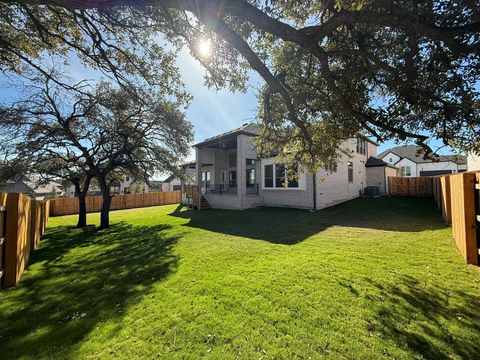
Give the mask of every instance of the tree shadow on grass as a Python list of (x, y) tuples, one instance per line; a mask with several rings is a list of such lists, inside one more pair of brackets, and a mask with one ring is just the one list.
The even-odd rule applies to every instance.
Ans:
[(369, 330), (395, 342), (396, 346), (427, 359), (449, 359), (455, 357), (466, 359), (480, 358), (480, 295), (475, 295), (452, 289), (445, 289), (440, 286), (426, 285), (413, 277), (404, 275), (399, 278), (395, 285), (372, 284), (380, 291), (380, 298), (381, 304), (375, 316), (371, 321)]
[(359, 198), (312, 213), (306, 210), (282, 208), (258, 208), (246, 210), (207, 210), (203, 211), (187, 210), (181, 205), (170, 215), (189, 219), (187, 226), (231, 235), (263, 240), (277, 244), (292, 245), (298, 243), (315, 234), (334, 226), (348, 227), (403, 232), (415, 232), (442, 229), (448, 227), (443, 221), (439, 212), (431, 198), (385, 197), (379, 198)]
[(140, 297), (149, 291), (152, 285), (176, 270), (177, 258), (171, 252), (179, 237), (168, 233), (171, 226), (132, 226), (125, 223), (118, 223), (107, 230), (96, 232), (84, 232), (65, 227), (49, 229), (43, 239), (41, 248), (33, 254), (29, 266), (29, 271), (24, 275), (16, 289), (7, 290), (1, 294), (0, 331), (1, 353), (6, 358), (17, 358), (21, 356), (33, 358), (68, 357), (71, 351), (101, 322), (112, 321), (119, 327), (125, 311), (129, 306), (138, 302)]

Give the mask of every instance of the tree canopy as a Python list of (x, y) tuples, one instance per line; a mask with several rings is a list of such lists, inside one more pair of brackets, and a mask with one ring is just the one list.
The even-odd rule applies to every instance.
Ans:
[(447, 0), (416, 1), (412, 0), (356, 0), (295, 1), (145, 0), (140, 3), (133, 0), (101, 0), (79, 1), (47, 0), (25, 1), (5, 1), (5, 8), (15, 12), (20, 8), (48, 10), (102, 17), (99, 22), (107, 28), (122, 13), (135, 12), (141, 19), (148, 18), (148, 25), (174, 43), (181, 41), (192, 48), (198, 37), (207, 37), (212, 40), (214, 50), (209, 58), (198, 56), (208, 71), (207, 84), (241, 89), (246, 80), (246, 68), (251, 67), (266, 81), (259, 95), (259, 120), (264, 129), (260, 144), (265, 152), (275, 150), (296, 161), (301, 161), (313, 167), (327, 163), (338, 154), (338, 145), (346, 138), (362, 133), (381, 141), (389, 139), (403, 140), (412, 139), (427, 152), (432, 152), (428, 142), (434, 137), (462, 151), (480, 151), (480, 142), (477, 135), (480, 129), (478, 84), (480, 67), (480, 6), (476, 0), (451, 1)]
[[(29, 97), (1, 110), (2, 121), (0, 125), (1, 134), (16, 133), (16, 141), (9, 144), (14, 149), (13, 154), (19, 159), (27, 159), (33, 169), (39, 172), (49, 174), (60, 172), (62, 177), (74, 182), (89, 182), (92, 177), (96, 178), (103, 195), (102, 219), (101, 227), (108, 227), (108, 215), (110, 203), (108, 180), (115, 171), (133, 175), (136, 179), (147, 181), (158, 171), (172, 171), (178, 168), (180, 160), (188, 154), (192, 133), (191, 125), (182, 111), (182, 99), (167, 98), (153, 88), (138, 88), (133, 92), (103, 81), (96, 86), (81, 83), (73, 86), (75, 91), (68, 91), (49, 78), (45, 78), (44, 82), (29, 90)], [(75, 175), (78, 169), (79, 174), (78, 179)]]

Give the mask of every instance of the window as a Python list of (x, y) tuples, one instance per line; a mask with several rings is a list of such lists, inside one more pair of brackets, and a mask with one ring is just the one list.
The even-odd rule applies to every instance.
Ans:
[(390, 164), (391, 163), (393, 162), (393, 158), (390, 157), (389, 160)]
[(236, 167), (237, 163), (237, 154), (235, 153), (230, 153), (228, 156), (228, 164), (230, 168), (235, 167)]
[(401, 176), (406, 177), (412, 176), (411, 175), (411, 167), (409, 166), (402, 166), (401, 169)]
[(297, 188), (299, 187), (298, 180), (298, 166), (295, 166), (294, 168), (287, 171), (288, 181), (287, 179), (287, 184), (288, 188)]
[(247, 169), (246, 172), (246, 185), (251, 187), (255, 185), (255, 169), (251, 168), (253, 169)]
[(255, 165), (256, 163), (256, 159), (247, 158), (246, 160), (246, 164), (247, 166), (251, 165)]
[(353, 162), (348, 162), (348, 182), (350, 182), (350, 183), (354, 181), (353, 178)]
[(273, 173), (273, 165), (265, 165), (264, 170), (264, 187), (267, 188), (272, 188), (273, 186), (273, 182), (274, 178)]
[(275, 164), (275, 186), (276, 188), (285, 187), (285, 165), (283, 164)]
[(235, 187), (237, 186), (236, 179), (237, 175), (236, 177), (236, 171), (230, 171), (229, 174), (229, 186), (231, 187)]
[(298, 175), (298, 166), (292, 169), (286, 169), (285, 164), (275, 164), (271, 165), (264, 165), (264, 188), (299, 188)]
[(356, 147), (357, 153), (365, 155), (366, 153), (366, 140), (362, 138), (357, 138), (357, 145)]

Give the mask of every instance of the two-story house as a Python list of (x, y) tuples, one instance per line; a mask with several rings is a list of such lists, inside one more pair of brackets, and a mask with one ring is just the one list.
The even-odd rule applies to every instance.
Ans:
[[(291, 207), (309, 209), (319, 209), (358, 197), (367, 186), (380, 186), (380, 193), (385, 193), (387, 177), (386, 171), (378, 172), (379, 168), (392, 167), (385, 163), (375, 163), (375, 169), (380, 175), (372, 177), (374, 183), (368, 184), (366, 163), (370, 157), (375, 157), (377, 144), (364, 137), (348, 139), (343, 146), (351, 150), (351, 155), (339, 159), (335, 165), (328, 169), (319, 169), (313, 174), (300, 165), (294, 169), (288, 169), (274, 157), (260, 158), (253, 144), (253, 138), (259, 135), (255, 124), (246, 124), (239, 128), (207, 139), (195, 145), (196, 155), (195, 167), (198, 191), (211, 207), (229, 209), (244, 209), (259, 206)], [(296, 172), (296, 176), (290, 175)]]
[(428, 176), (432, 176), (456, 173), (467, 171), (467, 158), (463, 155), (439, 155), (435, 160), (423, 158), (421, 149), (415, 145), (405, 145), (403, 146), (398, 146), (387, 150), (379, 154), (378, 158), (386, 162), (399, 168), (399, 175), (405, 177)]

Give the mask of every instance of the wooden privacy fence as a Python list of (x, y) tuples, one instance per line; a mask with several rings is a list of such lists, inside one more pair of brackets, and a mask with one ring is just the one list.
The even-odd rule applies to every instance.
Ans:
[(1, 287), (9, 287), (13, 286), (18, 282), (26, 267), (30, 256), (30, 252), (38, 248), (40, 243), (40, 238), (47, 226), (50, 200), (42, 201), (35, 200), (24, 194), (14, 193), (0, 193), (0, 273)]
[(388, 177), (388, 186), (390, 195), (401, 196), (432, 196), (432, 178), (428, 177)]
[[(116, 195), (112, 198), (111, 206), (111, 210), (125, 209), (181, 203), (181, 191), (169, 191), (167, 192), (154, 192), (138, 194)], [(52, 199), (50, 203), (50, 216), (56, 216), (72, 214), (77, 214), (79, 206), (78, 198), (60, 198), (58, 199)], [(86, 199), (86, 206), (87, 212), (100, 212), (103, 201), (101, 196), (88, 196)]]
[(452, 175), (433, 177), (433, 195), (446, 223), (452, 225), (452, 233), (456, 244), (466, 262), (470, 264), (479, 265), (480, 231), (480, 173), (475, 173), (471, 172)]

